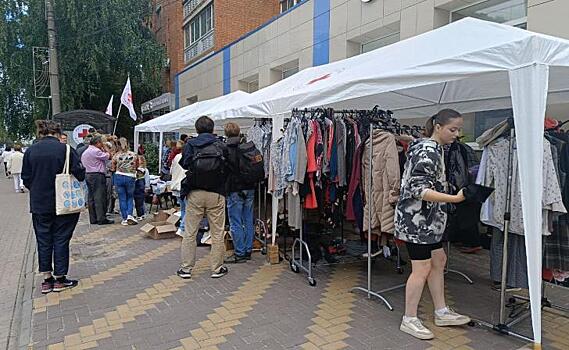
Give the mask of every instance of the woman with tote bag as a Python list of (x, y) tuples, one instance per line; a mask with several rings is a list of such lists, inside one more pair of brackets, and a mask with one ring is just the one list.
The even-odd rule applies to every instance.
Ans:
[[(61, 131), (60, 124), (53, 121), (39, 120), (36, 123), (39, 141), (33, 145), (25, 152), (21, 177), (25, 187), (29, 189), (30, 195), (30, 209), (37, 242), (39, 266), (39, 272), (45, 276), (41, 286), (41, 291), (45, 294), (53, 291), (58, 292), (77, 286), (78, 281), (67, 279), (69, 264), (69, 243), (79, 219), (79, 213), (56, 215), (56, 177), (64, 172), (67, 152), (67, 145), (60, 143), (59, 138)], [(71, 149), (69, 153), (69, 173), (79, 181), (85, 181), (85, 171), (75, 150)]]

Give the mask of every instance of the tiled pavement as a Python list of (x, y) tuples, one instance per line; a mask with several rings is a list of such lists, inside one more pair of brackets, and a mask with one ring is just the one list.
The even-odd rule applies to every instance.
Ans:
[[(479, 327), (439, 328), (432, 326), (432, 307), (426, 290), (420, 310), (421, 315), (436, 333), (437, 339), (428, 342), (420, 341), (401, 333), (398, 329), (403, 309), (404, 297), (402, 288), (385, 294), (396, 310), (392, 312), (377, 300), (368, 300), (363, 293), (350, 293), (349, 288), (365, 284), (365, 263), (319, 267), (316, 272), (317, 287), (309, 287), (304, 275), (291, 273), (288, 264), (266, 265), (262, 255), (255, 254), (253, 260), (244, 264), (230, 265), (230, 274), (218, 280), (209, 278), (207, 255), (208, 248), (198, 248), (198, 265), (192, 280), (181, 280), (175, 276), (179, 255), (179, 239), (156, 241), (141, 237), (137, 227), (110, 226), (101, 229), (83, 224), (78, 227), (72, 248), (73, 262), (70, 274), (81, 279), (81, 285), (73, 290), (41, 296), (37, 289), (33, 291), (32, 337), (27, 348), (40, 349), (263, 349), (518, 349), (526, 345), (523, 341), (503, 336)], [(488, 289), (487, 255), (468, 256), (456, 253), (452, 258), (452, 266), (470, 275), (476, 283), (471, 286), (456, 274), (447, 275), (448, 302), (460, 311), (481, 319), (496, 320), (498, 293)], [(569, 320), (554, 313), (544, 312), (545, 349), (569, 349)], [(377, 290), (402, 283), (406, 275), (397, 275), (392, 263), (381, 259), (374, 264), (373, 287)], [(557, 290), (551, 299), (559, 303), (569, 303), (569, 292)], [(517, 328), (528, 333), (530, 323), (528, 319)], [(36, 287), (40, 277), (36, 276)]]

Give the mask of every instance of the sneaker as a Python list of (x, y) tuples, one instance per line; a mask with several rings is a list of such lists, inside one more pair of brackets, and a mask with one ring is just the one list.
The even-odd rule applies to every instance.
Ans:
[(201, 242), (201, 244), (210, 245), (211, 245), (211, 236), (209, 232), (205, 232), (202, 237)]
[(471, 321), (470, 317), (456, 313), (455, 311), (447, 307), (447, 311), (441, 316), (435, 313), (434, 321), (435, 325), (440, 327), (449, 326), (458, 326), (467, 324)]
[(191, 276), (191, 272), (187, 272), (180, 268), (177, 272), (177, 274), (180, 278), (185, 279), (190, 279), (192, 275)]
[(252, 258), (252, 252), (249, 252), (245, 254), (244, 257), (246, 260), (251, 260)]
[(125, 226), (129, 226), (129, 224), (127, 220), (122, 220), (121, 223), (121, 225)]
[(131, 225), (137, 225), (138, 223), (138, 222), (132, 215), (128, 215), (127, 220), (128, 224)]
[(180, 229), (179, 228), (176, 232), (176, 236), (177, 235), (183, 238), (184, 236), (184, 231)]
[(404, 317), (400, 326), (401, 331), (421, 340), (429, 340), (434, 338), (434, 334), (430, 330), (424, 326), (420, 320), (416, 317), (411, 318), (407, 318)]
[(44, 280), (41, 285), (41, 293), (43, 294), (47, 294), (53, 291), (53, 287), (54, 285), (55, 279), (51, 278), (50, 280)]
[(114, 221), (112, 220), (105, 219), (105, 220), (98, 223), (98, 225), (107, 225), (114, 224)]
[(218, 272), (215, 272), (211, 274), (211, 278), (220, 278), (227, 274), (228, 272), (228, 271), (227, 267), (223, 266), (219, 268)]
[(145, 213), (144, 215), (136, 217), (136, 220), (140, 222), (141, 221), (145, 220), (147, 216)]
[(64, 290), (73, 288), (77, 286), (79, 281), (75, 280), (71, 280), (64, 277), (65, 278), (56, 280), (53, 286), (53, 291), (56, 292), (60, 292)]
[(236, 264), (240, 263), (244, 263), (248, 260), (245, 256), (234, 255), (224, 260), (225, 263)]

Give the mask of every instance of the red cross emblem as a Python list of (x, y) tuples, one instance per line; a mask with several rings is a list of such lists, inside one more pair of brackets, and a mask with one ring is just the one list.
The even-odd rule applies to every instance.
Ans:
[(128, 93), (127, 98), (130, 104), (131, 103), (132, 105), (132, 94), (130, 93)]
[(78, 134), (79, 137), (82, 138), (83, 138), (88, 135), (88, 129), (81, 129), (83, 130), (79, 133)]

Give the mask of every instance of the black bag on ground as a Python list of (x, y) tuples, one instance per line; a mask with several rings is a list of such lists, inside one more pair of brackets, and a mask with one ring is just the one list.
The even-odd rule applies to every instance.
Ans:
[(190, 189), (199, 189), (209, 191), (214, 191), (220, 186), (220, 182), (224, 178), (225, 160), (222, 147), (219, 142), (214, 142), (200, 147), (195, 147), (193, 155), (191, 160), (191, 164), (187, 173), (187, 184)]
[(253, 142), (247, 142), (239, 145), (238, 150), (239, 178), (239, 182), (248, 185), (254, 185), (263, 180), (265, 176), (264, 169), (264, 162), (262, 154), (255, 146)]

